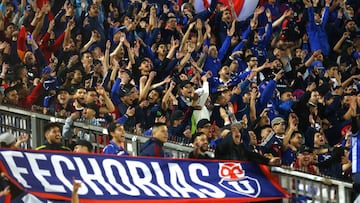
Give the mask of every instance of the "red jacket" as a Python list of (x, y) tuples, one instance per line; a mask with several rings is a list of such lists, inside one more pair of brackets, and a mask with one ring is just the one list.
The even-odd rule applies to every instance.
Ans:
[(20, 99), (19, 98), (18, 106), (22, 108), (29, 109), (31, 109), (32, 106), (37, 100), (41, 94), (43, 90), (43, 83), (39, 82), (35, 88), (34, 86), (34, 88), (30, 94), (24, 98)]

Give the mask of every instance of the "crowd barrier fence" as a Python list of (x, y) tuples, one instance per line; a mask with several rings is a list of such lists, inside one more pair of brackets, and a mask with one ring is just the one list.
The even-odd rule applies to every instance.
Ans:
[[(352, 184), (327, 177), (313, 175), (288, 168), (272, 167), (271, 170), (274, 175), (278, 177), (280, 185), (284, 188), (291, 194), (291, 198), (282, 200), (285, 202), (306, 202), (321, 203), (325, 202), (332, 203), (347, 203), (351, 202)], [(33, 149), (44, 143), (44, 134), (43, 130), (45, 125), (49, 122), (56, 122), (64, 125), (65, 119), (55, 117), (11, 107), (0, 105), (0, 132), (10, 131), (14, 136), (18, 137), (26, 133), (30, 138), (27, 143), (23, 143), (21, 148), (28, 149)], [(106, 128), (94, 126), (78, 122), (74, 122), (74, 127), (83, 132), (82, 135), (93, 134), (96, 140), (93, 144), (96, 153), (99, 153), (108, 139), (108, 133)], [(183, 143), (177, 143), (172, 141), (164, 144), (164, 150), (167, 156), (177, 158), (186, 158), (191, 151), (192, 148)], [(149, 138), (143, 136), (126, 133), (126, 148), (129, 153), (134, 156), (138, 155), (141, 145)], [(213, 156), (213, 152), (209, 152), (209, 156)]]

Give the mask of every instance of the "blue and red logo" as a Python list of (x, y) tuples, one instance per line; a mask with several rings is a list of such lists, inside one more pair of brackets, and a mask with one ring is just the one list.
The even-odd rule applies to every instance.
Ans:
[(219, 163), (219, 176), (221, 179), (219, 183), (219, 185), (226, 189), (226, 190), (246, 196), (251, 197), (258, 197), (261, 191), (259, 181), (256, 179), (251, 177), (245, 176), (245, 171), (242, 167), (240, 163)]

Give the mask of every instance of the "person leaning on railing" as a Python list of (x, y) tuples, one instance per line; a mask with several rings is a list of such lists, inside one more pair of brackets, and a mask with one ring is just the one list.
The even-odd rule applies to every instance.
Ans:
[(125, 133), (124, 126), (118, 123), (113, 123), (115, 122), (111, 123), (110, 123), (108, 127), (108, 132), (111, 139), (110, 143), (103, 149), (103, 153), (106, 154), (114, 154), (119, 156), (124, 155), (129, 155), (127, 151), (123, 148), (123, 146), (125, 142)]
[(62, 141), (61, 128), (58, 123), (49, 123), (44, 127), (44, 131), (45, 139), (46, 139), (45, 144), (40, 146), (35, 149), (38, 150), (56, 150), (67, 151), (71, 151), (71, 149), (66, 146), (62, 145)]

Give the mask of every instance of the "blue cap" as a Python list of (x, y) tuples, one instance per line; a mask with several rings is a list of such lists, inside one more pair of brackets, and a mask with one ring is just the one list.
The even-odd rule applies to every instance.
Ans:
[(93, 43), (88, 49), (89, 51), (93, 51), (96, 47), (100, 47), (98, 48), (102, 49), (102, 47), (101, 43)]
[(354, 52), (353, 55), (354, 59), (356, 60), (360, 58), (360, 52)]
[(44, 89), (48, 91), (53, 90), (57, 90), (59, 87), (58, 82), (56, 77), (49, 77), (48, 79), (44, 81), (43, 85)]
[(122, 27), (117, 27), (113, 28), (113, 34), (115, 34), (120, 31), (122, 32), (126, 32), (127, 27), (125, 26), (120, 26)]
[(324, 69), (323, 63), (321, 61), (315, 60), (317, 61), (312, 62), (310, 66), (311, 68)]
[(51, 67), (49, 66), (45, 66), (42, 70), (41, 74), (43, 75), (47, 73), (51, 73), (52, 71)]

